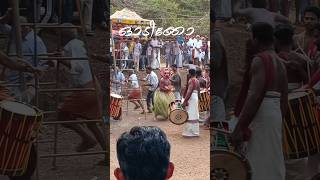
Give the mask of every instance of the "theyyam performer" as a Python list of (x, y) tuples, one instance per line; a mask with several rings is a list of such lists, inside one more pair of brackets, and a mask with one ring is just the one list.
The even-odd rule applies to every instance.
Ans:
[(175, 98), (173, 92), (173, 88), (170, 81), (170, 70), (167, 68), (163, 68), (160, 73), (162, 76), (161, 81), (160, 79), (159, 89), (155, 91), (154, 98), (154, 114), (157, 120), (164, 120), (168, 119), (168, 114), (169, 116), (168, 110), (169, 104), (175, 100)]

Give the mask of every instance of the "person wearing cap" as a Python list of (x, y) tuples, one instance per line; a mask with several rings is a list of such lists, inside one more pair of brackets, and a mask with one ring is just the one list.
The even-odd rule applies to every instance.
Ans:
[(181, 100), (181, 78), (177, 68), (177, 65), (174, 64), (170, 67), (172, 68), (173, 74), (171, 78), (170, 79), (171, 82), (174, 88), (174, 95), (176, 100)]

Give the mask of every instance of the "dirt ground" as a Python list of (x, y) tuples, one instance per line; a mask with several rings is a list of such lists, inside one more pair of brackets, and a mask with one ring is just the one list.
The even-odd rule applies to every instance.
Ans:
[[(210, 168), (210, 145), (209, 143), (210, 133), (208, 130), (204, 130), (202, 126), (200, 128), (200, 137), (194, 138), (183, 138), (181, 134), (182, 133), (183, 125), (179, 126), (174, 124), (169, 121), (159, 121), (155, 120), (152, 114), (147, 114), (146, 118), (140, 114), (141, 110), (133, 111), (133, 106), (130, 102), (128, 116), (125, 112), (123, 115), (123, 120), (119, 121), (111, 121), (111, 125), (110, 146), (110, 173), (111, 177), (110, 180), (115, 180), (113, 174), (114, 168), (119, 167), (116, 155), (116, 143), (117, 139), (123, 132), (128, 130), (135, 126), (156, 126), (161, 128), (167, 135), (171, 145), (171, 160), (174, 164), (175, 168), (172, 180), (210, 180), (209, 166)], [(126, 102), (124, 106), (126, 110)]]

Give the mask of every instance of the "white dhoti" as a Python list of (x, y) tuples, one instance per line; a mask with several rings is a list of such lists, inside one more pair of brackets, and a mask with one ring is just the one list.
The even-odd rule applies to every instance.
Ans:
[(188, 102), (188, 107), (187, 105), (186, 110), (188, 113), (188, 120), (185, 125), (182, 135), (185, 136), (190, 137), (199, 136), (199, 118), (198, 99), (198, 91), (194, 90)]
[(246, 156), (249, 161), (252, 169), (252, 180), (285, 180), (285, 166), (283, 153), (282, 146), (282, 119), (280, 107), (280, 93), (276, 92), (272, 92), (268, 91), (266, 95), (267, 95), (262, 102), (260, 107), (249, 128), (251, 129), (252, 133), (251, 137), (247, 144), (247, 149)]
[(160, 67), (160, 50), (158, 49), (153, 49), (153, 58), (151, 64), (151, 68), (154, 69), (159, 69)]

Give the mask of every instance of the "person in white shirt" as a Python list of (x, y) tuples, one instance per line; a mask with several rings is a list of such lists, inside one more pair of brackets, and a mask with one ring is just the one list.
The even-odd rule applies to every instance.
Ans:
[(130, 81), (129, 92), (128, 98), (134, 105), (135, 103), (135, 110), (140, 108), (141, 107), (143, 111), (140, 113), (143, 114), (145, 113), (144, 107), (141, 101), (141, 94), (142, 96), (141, 90), (139, 85), (139, 81), (137, 75), (136, 76), (134, 69), (133, 71), (132, 69), (131, 74), (128, 79), (129, 83)]
[[(58, 112), (58, 120), (63, 121), (74, 120), (79, 118), (84, 119), (93, 120), (102, 118), (102, 90), (100, 85), (96, 77), (92, 74), (90, 65), (88, 60), (77, 60), (71, 60), (67, 62), (63, 61), (63, 64), (67, 66), (70, 70), (70, 73), (72, 77), (71, 88), (95, 88), (95, 91), (86, 91), (74, 92), (70, 95), (64, 98), (64, 101), (59, 105)], [(76, 147), (76, 152), (82, 152), (87, 150), (96, 146), (97, 143), (96, 140), (98, 141), (103, 150), (106, 150), (106, 143), (102, 132), (95, 122), (90, 123), (86, 123), (87, 127), (94, 135), (95, 139), (92, 138), (82, 125), (78, 124), (65, 124), (64, 126), (76, 132), (82, 138), (82, 142)], [(77, 38), (77, 30), (69, 28), (61, 31), (63, 43), (65, 45), (63, 49), (63, 55), (67, 57), (78, 58), (87, 58), (87, 52), (85, 48), (84, 42)]]
[(153, 38), (150, 43), (152, 47), (153, 57), (151, 64), (152, 69), (159, 69), (160, 67), (160, 48), (161, 46), (158, 40), (156, 39), (158, 38)]
[(111, 92), (112, 92), (116, 94), (121, 94), (122, 89), (122, 85), (126, 84), (125, 83), (125, 77), (123, 73), (121, 72), (117, 66), (114, 66), (112, 71), (110, 80), (111, 82)]
[(124, 59), (123, 67), (126, 68), (127, 66), (127, 61), (129, 57), (129, 49), (127, 44), (126, 41), (123, 45), (123, 58), (121, 59)]
[(142, 50), (142, 46), (140, 42), (138, 41), (140, 40), (137, 40), (134, 48), (133, 57), (134, 66), (137, 71), (139, 70), (139, 63), (140, 57)]
[[(50, 67), (55, 65), (48, 61), (41, 61), (36, 64), (32, 55), (43, 55), (47, 54), (47, 50), (46, 46), (43, 41), (33, 30), (30, 26), (21, 26), (22, 42), (21, 47), (22, 45), (22, 54), (24, 55), (23, 60), (30, 65), (34, 67), (38, 66), (39, 69), (44, 70), (48, 69)], [(14, 84), (21, 83), (21, 80), (28, 84), (32, 84), (25, 87), (20, 86), (20, 87), (15, 86), (9, 88), (11, 93), (10, 95), (16, 98), (17, 100), (29, 103), (31, 103), (34, 98), (36, 92), (34, 86), (35, 82), (34, 75), (30, 73), (23, 73), (23, 79), (21, 79), (20, 72), (12, 70), (7, 71), (1, 73), (5, 73), (7, 82), (10, 84)], [(16, 53), (15, 45), (13, 42), (10, 46), (10, 53)], [(20, 23), (28, 23), (26, 17), (20, 17)], [(35, 39), (36, 38), (37, 50), (35, 53)], [(5, 71), (5, 67), (3, 70)]]
[(152, 48), (150, 44), (150, 42), (148, 42), (147, 55), (147, 61), (146, 66), (150, 66), (152, 61)]
[(201, 40), (199, 35), (197, 35), (195, 40), (194, 41), (194, 50), (195, 48), (194, 59), (195, 59), (194, 64), (199, 65), (200, 65), (199, 62), (201, 58), (201, 54), (202, 40)]
[(154, 93), (158, 87), (159, 81), (157, 75), (153, 72), (151, 67), (149, 65), (146, 69), (147, 77), (143, 80), (147, 81), (148, 84), (145, 86), (149, 86), (147, 97), (147, 105), (148, 113), (152, 113), (151, 107), (151, 103), (152, 101), (152, 106), (154, 106), (154, 102), (153, 99)]

